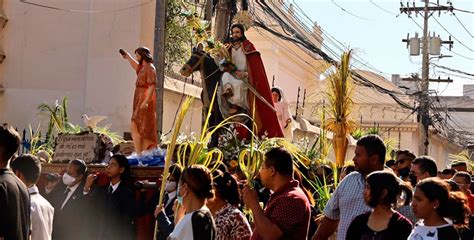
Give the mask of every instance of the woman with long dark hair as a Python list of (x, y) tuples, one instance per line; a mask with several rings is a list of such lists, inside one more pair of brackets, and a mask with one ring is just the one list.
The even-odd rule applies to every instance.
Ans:
[(124, 155), (113, 155), (106, 168), (105, 172), (110, 181), (108, 185), (101, 187), (96, 187), (91, 190), (91, 186), (98, 175), (90, 174), (88, 177), (83, 191), (88, 194), (91, 202), (91, 213), (96, 217), (90, 220), (95, 223), (93, 227), (90, 239), (113, 240), (122, 240), (134, 239), (135, 231), (134, 225), (135, 203), (133, 191), (130, 184), (131, 178), (130, 168), (128, 160)]
[(241, 201), (238, 189), (238, 184), (235, 178), (227, 172), (223, 172), (217, 169), (214, 173), (214, 183), (215, 197), (211, 200), (207, 202), (207, 206), (208, 206), (215, 219), (216, 227), (216, 240), (243, 240), (250, 239), (252, 232), (249, 224), (245, 216), (238, 208)]
[(387, 171), (375, 171), (367, 176), (364, 193), (364, 199), (367, 205), (374, 209), (358, 216), (351, 222), (346, 235), (346, 240), (363, 240), (367, 239), (376, 240), (406, 240), (410, 233), (412, 228), (411, 222), (398, 212), (393, 209), (401, 192), (400, 183), (396, 176), (392, 173)]
[(133, 69), (135, 70), (137, 75), (136, 86), (134, 95), (132, 119), (131, 120), (131, 131), (136, 153), (139, 154), (143, 151), (156, 147), (158, 139), (157, 133), (156, 118), (156, 71), (151, 53), (149, 49), (145, 47), (140, 47), (135, 50), (136, 60), (127, 52), (120, 48), (120, 52), (123, 58), (128, 60)]
[[(448, 183), (438, 178), (428, 178), (419, 182), (416, 187), (412, 204), (413, 211), (416, 217), (421, 220), (416, 225), (409, 237), (409, 240), (427, 239), (432, 240), (454, 240), (461, 239), (455, 227), (462, 227), (467, 225), (470, 212), (467, 203), (466, 197), (462, 192), (454, 191), (450, 193)], [(452, 224), (447, 221), (446, 219), (452, 220)]]
[[(175, 211), (175, 220), (177, 223), (173, 231), (170, 235), (168, 239), (172, 240), (185, 239), (193, 240), (194, 239), (199, 239), (214, 240), (216, 235), (215, 224), (211, 213), (206, 206), (206, 200), (214, 198), (213, 181), (212, 176), (209, 170), (205, 167), (201, 165), (192, 165), (183, 170), (178, 187), (177, 198), (180, 210)], [(179, 213), (184, 211), (185, 215), (181, 217)]]

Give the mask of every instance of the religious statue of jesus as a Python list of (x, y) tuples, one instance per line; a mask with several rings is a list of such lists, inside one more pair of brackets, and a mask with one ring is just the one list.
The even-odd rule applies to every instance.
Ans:
[[(234, 24), (231, 28), (231, 42), (227, 50), (230, 55), (232, 64), (222, 63), (224, 72), (219, 89), (219, 96), (218, 100), (220, 110), (224, 118), (231, 116), (238, 113), (245, 113), (251, 117), (255, 111), (254, 120), (257, 127), (256, 132), (259, 136), (276, 137), (283, 137), (283, 132), (278, 121), (277, 114), (272, 100), (272, 96), (262, 60), (260, 54), (255, 47), (245, 36), (245, 29), (243, 25), (239, 24)], [(247, 133), (244, 127), (236, 126), (240, 138), (247, 138)]]

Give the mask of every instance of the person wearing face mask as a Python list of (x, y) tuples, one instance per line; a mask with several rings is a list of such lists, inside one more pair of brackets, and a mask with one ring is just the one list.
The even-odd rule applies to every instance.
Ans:
[(409, 181), (409, 176), (411, 168), (411, 164), (414, 159), (416, 158), (415, 155), (408, 150), (399, 150), (398, 152), (397, 150), (397, 155), (395, 165), (395, 173), (404, 181)]
[(201, 165), (192, 165), (184, 169), (178, 186), (177, 197), (179, 208), (184, 211), (185, 215), (182, 217), (176, 216), (178, 219), (177, 224), (168, 239), (173, 240), (184, 239), (188, 240), (199, 239), (214, 240), (216, 236), (216, 230), (214, 220), (210, 211), (206, 206), (206, 200), (214, 198), (213, 180), (210, 171), (205, 167)]
[(67, 171), (62, 175), (62, 183), (47, 186), (45, 198), (49, 201), (54, 208), (52, 240), (59, 240), (66, 239), (71, 240), (79, 240), (84, 239), (84, 234), (86, 234), (85, 225), (85, 221), (87, 218), (81, 215), (86, 207), (83, 190), (87, 173), (87, 166), (83, 160), (76, 159), (70, 161), (67, 167)]
[(178, 182), (181, 176), (181, 168), (177, 165), (172, 165), (169, 170), (170, 174), (167, 180), (165, 188), (166, 193), (163, 200), (163, 204), (161, 206), (157, 206), (158, 200), (159, 195), (156, 195), (156, 199), (153, 201), (156, 208), (154, 212), (154, 215), (158, 223), (157, 236), (157, 240), (163, 240), (167, 239), (170, 234), (173, 230), (175, 225), (174, 224), (175, 215), (173, 206), (175, 201), (177, 200), (177, 188)]

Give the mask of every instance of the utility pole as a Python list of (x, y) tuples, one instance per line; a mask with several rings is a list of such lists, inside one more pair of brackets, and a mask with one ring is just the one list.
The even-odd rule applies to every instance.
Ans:
[(205, 6), (205, 11), (204, 20), (208, 21), (209, 23), (209, 29), (212, 29), (212, 22), (213, 6), (213, 1), (206, 1)]
[(429, 4), (429, 0), (425, 0), (424, 13), (423, 15), (424, 19), (423, 29), (422, 56), (422, 70), (421, 91), (422, 93), (420, 97), (420, 117), (421, 124), (420, 129), (421, 143), (423, 143), (423, 146), (419, 145), (422, 151), (418, 151), (424, 155), (428, 155), (429, 135), (429, 98), (428, 92), (429, 88), (429, 64), (428, 41), (428, 28), (429, 14), (428, 10)]
[(165, 50), (166, 20), (167, 0), (156, 0), (155, 18), (154, 37), (153, 58), (155, 63), (156, 71), (156, 92), (157, 98), (156, 113), (156, 117), (158, 136), (160, 136), (163, 131), (163, 108), (164, 86), (164, 82), (165, 78), (164, 74), (165, 60)]
[[(414, 1), (412, 7), (408, 6), (404, 7), (403, 2), (400, 9), (401, 13), (407, 13), (409, 17), (412, 12), (418, 13), (423, 12), (424, 23), (423, 24), (422, 53), (422, 77), (420, 83), (421, 93), (419, 96), (419, 106), (418, 113), (420, 136), (420, 142), (423, 144), (419, 144), (419, 154), (428, 155), (429, 137), (429, 132), (428, 132), (430, 123), (429, 108), (429, 96), (428, 92), (429, 88), (429, 57), (430, 53), (435, 46), (430, 46), (432, 49), (428, 49), (429, 39), (430, 41), (428, 26), (429, 19), (432, 11), (452, 11), (452, 6), (443, 6), (429, 7), (429, 0), (424, 0), (424, 7), (416, 7)], [(402, 41), (413, 47), (411, 44), (412, 39), (406, 38), (408, 39)], [(419, 44), (419, 40), (415, 36), (416, 43)], [(419, 55), (415, 53), (416, 54), (411, 51), (411, 55)], [(440, 41), (440, 44), (445, 43), (444, 41)], [(435, 43), (431, 40), (431, 44)], [(452, 42), (448, 41), (452, 46)], [(439, 48), (438, 51), (432, 51), (435, 52), (439, 52)]]
[(231, 2), (230, 0), (219, 0), (216, 7), (216, 18), (215, 23), (214, 36), (218, 39), (223, 40), (227, 37), (229, 25), (230, 20), (231, 12), (230, 6)]

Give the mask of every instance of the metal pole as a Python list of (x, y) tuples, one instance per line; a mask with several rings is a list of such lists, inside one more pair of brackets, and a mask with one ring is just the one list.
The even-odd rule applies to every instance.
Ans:
[(420, 113), (420, 136), (419, 153), (421, 154), (428, 155), (429, 135), (428, 131), (429, 121), (429, 104), (428, 100), (429, 78), (429, 63), (428, 40), (428, 25), (429, 13), (428, 9), (429, 5), (429, 0), (424, 0), (425, 5), (424, 8), (424, 26), (423, 31), (422, 62), (422, 69), (421, 92), (421, 101), (419, 115)]
[(157, 96), (156, 115), (157, 130), (159, 135), (160, 136), (163, 131), (163, 107), (164, 87), (164, 83), (165, 75), (164, 77), (165, 59), (165, 38), (166, 18), (167, 0), (156, 0), (155, 18), (154, 39), (153, 58), (155, 63), (156, 71), (156, 92)]
[[(163, 108), (164, 86), (164, 82), (165, 78), (164, 74), (165, 60), (165, 38), (166, 20), (167, 0), (156, 0), (155, 13), (154, 43), (153, 54), (153, 58), (155, 62), (156, 72), (156, 92), (157, 96), (156, 115), (157, 126), (158, 136), (160, 136), (163, 131)], [(157, 236), (158, 228), (157, 223), (155, 220), (154, 235), (153, 239), (156, 240)]]

